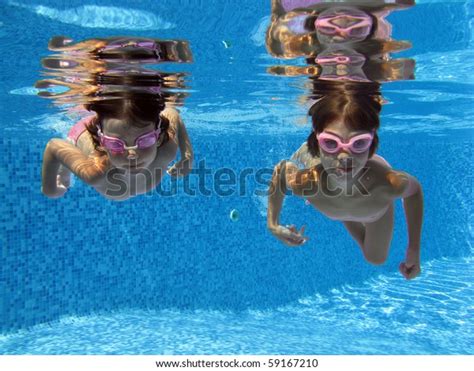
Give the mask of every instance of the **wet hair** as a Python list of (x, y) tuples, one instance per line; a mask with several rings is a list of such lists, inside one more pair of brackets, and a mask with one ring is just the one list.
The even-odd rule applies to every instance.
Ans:
[(136, 94), (135, 95), (116, 99), (110, 99), (94, 101), (85, 105), (86, 109), (96, 113), (96, 116), (86, 127), (92, 138), (96, 150), (102, 154), (108, 154), (100, 145), (97, 125), (101, 126), (104, 119), (114, 118), (127, 119), (131, 122), (133, 126), (140, 127), (144, 127), (143, 122), (155, 122), (156, 129), (161, 120), (161, 135), (164, 136), (159, 142), (161, 146), (169, 140), (168, 128), (170, 123), (168, 119), (159, 114), (164, 110), (165, 106), (164, 100), (156, 99), (151, 99), (150, 95), (144, 94), (140, 95)]
[(371, 146), (369, 150), (369, 159), (375, 152), (379, 142), (377, 131), (380, 125), (379, 115), (382, 107), (381, 104), (382, 99), (379, 90), (380, 84), (374, 83), (335, 83), (331, 81), (319, 81), (315, 84), (317, 88), (313, 98), (319, 99), (310, 108), (308, 113), (312, 119), (312, 131), (307, 140), (307, 143), (310, 154), (315, 157), (320, 157), (320, 150), (316, 135), (324, 131), (325, 128), (336, 120), (343, 120), (345, 124), (353, 130), (374, 131), (374, 138)]

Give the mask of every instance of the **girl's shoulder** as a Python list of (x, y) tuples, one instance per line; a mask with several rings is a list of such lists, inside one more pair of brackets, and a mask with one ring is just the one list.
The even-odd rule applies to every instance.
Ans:
[(380, 161), (373, 161), (371, 165), (371, 172), (374, 176), (374, 181), (379, 184), (375, 185), (384, 189), (384, 193), (391, 199), (398, 198), (403, 194), (407, 187), (410, 181), (411, 176), (406, 172), (394, 169), (387, 163), (384, 163)]
[(318, 186), (320, 173), (318, 170), (318, 166), (313, 166), (309, 168), (299, 169), (297, 165), (293, 162), (290, 161), (285, 164), (284, 174), (286, 181), (287, 188), (290, 188), (295, 195), (304, 197), (315, 194)]
[(177, 109), (170, 107), (166, 107), (160, 114), (160, 116), (168, 120), (169, 124), (167, 131), (169, 136), (171, 140), (175, 140), (177, 137), (178, 129), (181, 118), (180, 117), (179, 112)]
[(390, 195), (394, 198), (401, 198), (404, 193), (410, 185), (410, 181), (412, 177), (411, 175), (405, 172), (401, 171), (392, 170), (391, 172), (388, 172), (386, 177), (388, 182), (390, 185)]
[(374, 154), (369, 160), (372, 165), (380, 168), (387, 169), (387, 170), (392, 169), (392, 167), (385, 158), (377, 154)]
[(171, 126), (172, 125), (176, 125), (176, 124), (180, 119), (179, 111), (175, 108), (171, 107), (166, 107), (160, 114), (160, 116), (165, 118), (169, 120)]
[[(96, 150), (96, 147), (92, 136), (89, 130), (84, 130), (78, 137), (76, 142), (76, 146), (85, 154), (89, 156), (98, 157), (102, 156), (104, 154)], [(90, 124), (93, 120), (93, 117), (89, 118), (87, 118), (87, 120), (86, 125)]]
[(295, 153), (291, 156), (290, 161), (294, 162), (299, 168), (304, 169), (309, 169), (321, 164), (320, 157), (316, 157), (311, 154), (308, 147), (307, 142), (304, 142)]

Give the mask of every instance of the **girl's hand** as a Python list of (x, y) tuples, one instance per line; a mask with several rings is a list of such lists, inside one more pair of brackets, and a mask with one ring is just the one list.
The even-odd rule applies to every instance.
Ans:
[(59, 198), (64, 196), (64, 195), (67, 191), (69, 187), (69, 182), (63, 182), (63, 177), (62, 179), (61, 175), (57, 175), (56, 182), (56, 186), (54, 190), (45, 190), (42, 186), (41, 189), (42, 193), (46, 196), (50, 198)]
[(67, 192), (67, 188), (64, 185), (60, 184), (56, 186), (57, 187), (53, 190), (48, 190), (46, 191), (42, 186), (41, 189), (42, 193), (49, 198), (54, 198), (54, 199), (58, 198), (63, 197), (66, 192)]
[(188, 175), (189, 173), (192, 169), (192, 161), (189, 159), (185, 158), (177, 162), (170, 167), (168, 168), (167, 172), (170, 176), (177, 177), (182, 177)]
[(283, 226), (279, 225), (270, 229), (274, 236), (284, 243), (289, 246), (300, 246), (306, 242), (309, 238), (304, 236), (305, 225), (302, 227), (300, 231), (298, 231), (295, 225), (291, 225)]
[(412, 248), (408, 247), (406, 254), (406, 261), (399, 264), (399, 269), (400, 273), (408, 280), (413, 279), (418, 276), (421, 272), (419, 252), (419, 248), (417, 249)]
[(71, 183), (71, 176), (69, 172), (67, 174), (66, 172), (62, 173), (61, 172), (57, 175), (56, 182), (58, 187), (61, 186), (66, 187), (64, 188), (69, 188)]

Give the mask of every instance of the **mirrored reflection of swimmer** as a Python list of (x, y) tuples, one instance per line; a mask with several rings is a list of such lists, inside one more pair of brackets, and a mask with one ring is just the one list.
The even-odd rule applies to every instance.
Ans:
[[(69, 48), (66, 54), (46, 58), (42, 63), (48, 70), (45, 75), (55, 77), (39, 81), (36, 86), (45, 90), (56, 87), (69, 88), (65, 91), (41, 91), (39, 95), (54, 99), (55, 103), (61, 105), (67, 104), (70, 112), (86, 112), (87, 116), (75, 124), (69, 132), (67, 140), (53, 139), (49, 141), (44, 152), (42, 175), (42, 191), (47, 197), (55, 198), (63, 196), (70, 185), (70, 175), (74, 174), (105, 197), (112, 200), (124, 200), (150, 191), (160, 183), (165, 172), (175, 177), (188, 175), (192, 167), (193, 149), (184, 124), (177, 110), (170, 105), (178, 105), (185, 93), (170, 91), (184, 87), (182, 75), (141, 68), (139, 64), (159, 62), (162, 57), (156, 50), (162, 50), (154, 40), (130, 38), (127, 43), (120, 38), (122, 44), (118, 45), (114, 37), (108, 51), (113, 50), (113, 63), (89, 50), (83, 52), (74, 47), (74, 55)], [(169, 166), (176, 158), (179, 148), (180, 160), (173, 165)], [(189, 49), (186, 55), (190, 57)]]
[(64, 36), (56, 36), (51, 39), (48, 45), (50, 50), (67, 54), (78, 55), (90, 54), (102, 60), (126, 60), (130, 62), (139, 63), (148, 62), (152, 63), (161, 62), (190, 62), (193, 58), (187, 42), (182, 40), (165, 40), (133, 37), (119, 37), (88, 39), (74, 44), (72, 39)]
[(381, 82), (414, 79), (415, 62), (412, 58), (392, 59), (390, 54), (409, 48), (412, 44), (407, 41), (398, 41), (391, 39), (391, 25), (384, 19), (391, 11), (404, 9), (415, 4), (412, 0), (398, 0), (391, 2), (381, 0), (369, 2), (358, 0), (337, 2), (310, 0), (299, 0), (295, 1), (273, 0), (272, 5), (272, 21), (267, 31), (266, 45), (269, 52), (274, 56), (287, 59), (302, 57), (306, 59), (307, 66), (278, 65), (269, 67), (267, 71), (272, 74), (288, 76), (300, 76), (304, 75), (326, 80), (369, 82), (370, 81)]
[(405, 49), (411, 45), (404, 42), (396, 42), (391, 40), (391, 26), (385, 19), (391, 11), (405, 8), (415, 3), (411, 1), (404, 2), (364, 1), (350, 1), (336, 2), (324, 1), (300, 1), (291, 6), (287, 6), (283, 0), (274, 0), (272, 4), (272, 21), (267, 31), (266, 40), (267, 51), (274, 56), (282, 58), (313, 57), (332, 44), (347, 45), (359, 45), (357, 51), (372, 58), (386, 58), (386, 53)]
[[(402, 198), (408, 227), (408, 244), (405, 261), (400, 264), (400, 271), (405, 278), (410, 279), (415, 278), (420, 272), (420, 244), (423, 213), (423, 198), (421, 186), (414, 177), (404, 172), (392, 169), (389, 163), (375, 153), (378, 143), (379, 114), (381, 109), (381, 98), (375, 83), (346, 83), (335, 89), (334, 82), (319, 83), (331, 88), (310, 108), (313, 130), (306, 143), (295, 153), (290, 161), (282, 161), (275, 167), (269, 197), (267, 226), (274, 236), (289, 246), (300, 246), (309, 239), (304, 234), (304, 227), (299, 230), (293, 225), (282, 225), (279, 218), (286, 192), (290, 191), (297, 196), (306, 199), (312, 206), (331, 219), (341, 221), (349, 233), (360, 247), (367, 262), (378, 265), (386, 262), (393, 233), (394, 215), (394, 200)], [(303, 169), (298, 168), (297, 164), (302, 165)]]

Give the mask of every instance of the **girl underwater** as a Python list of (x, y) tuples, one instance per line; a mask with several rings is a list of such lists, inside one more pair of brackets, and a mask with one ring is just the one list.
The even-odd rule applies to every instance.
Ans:
[(86, 109), (96, 114), (81, 120), (69, 131), (68, 140), (52, 139), (48, 142), (43, 157), (42, 182), (42, 191), (47, 197), (55, 198), (63, 196), (69, 186), (69, 179), (71, 171), (105, 197), (112, 200), (125, 200), (131, 197), (149, 192), (159, 184), (167, 167), (176, 157), (178, 148), (182, 159), (166, 170), (172, 176), (184, 176), (191, 170), (193, 158), (193, 149), (185, 127), (176, 109), (166, 108), (163, 102), (136, 95), (132, 95), (126, 98), (98, 101), (85, 105)]
[[(324, 86), (333, 86), (333, 92), (325, 93), (311, 108), (309, 113), (312, 118), (312, 132), (307, 140), (293, 156), (291, 161), (282, 161), (275, 167), (269, 192), (267, 226), (274, 236), (287, 245), (292, 246), (302, 246), (308, 239), (304, 234), (304, 226), (299, 230), (293, 225), (282, 226), (279, 217), (286, 191), (290, 191), (297, 196), (305, 198), (307, 202), (331, 219), (341, 221), (349, 233), (360, 247), (365, 259), (372, 264), (379, 265), (386, 261), (393, 233), (394, 217), (394, 200), (402, 198), (408, 227), (408, 244), (405, 261), (400, 264), (399, 270), (406, 279), (412, 279), (420, 274), (420, 245), (423, 214), (423, 198), (422, 189), (416, 178), (404, 172), (394, 170), (382, 157), (375, 154), (378, 143), (379, 114), (381, 110), (381, 98), (377, 91), (378, 83), (338, 83), (339, 89), (335, 89), (335, 82), (319, 82)], [(297, 163), (303, 164), (304, 168), (299, 170)]]

